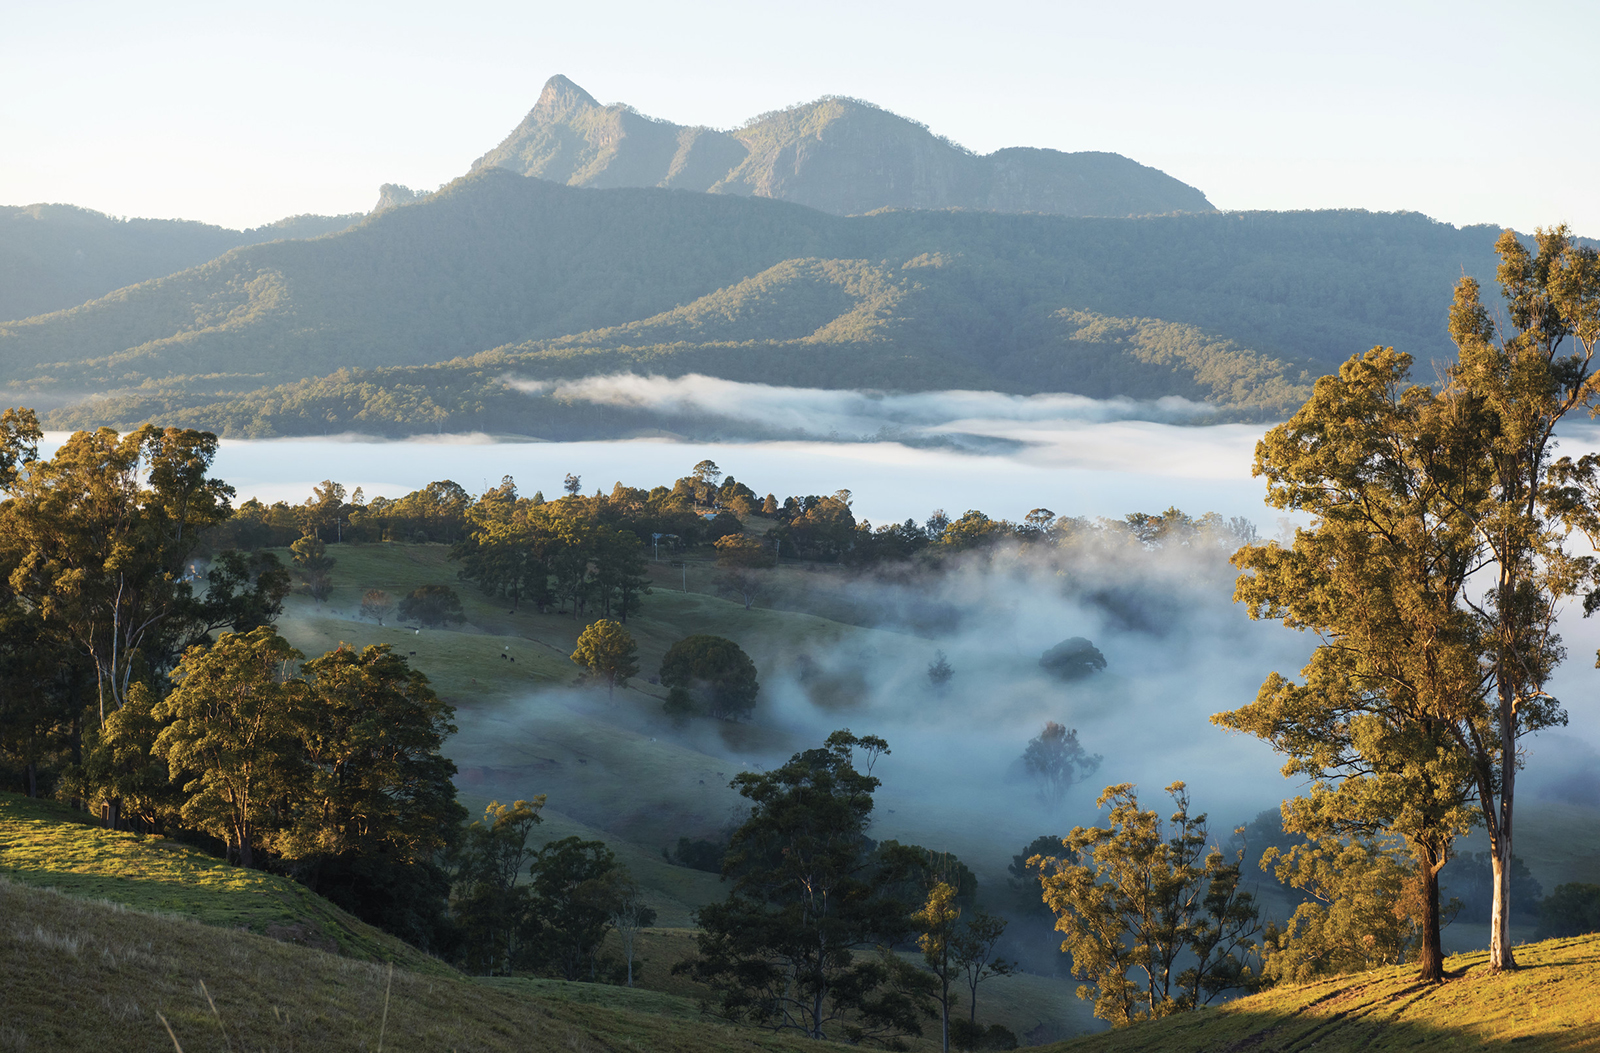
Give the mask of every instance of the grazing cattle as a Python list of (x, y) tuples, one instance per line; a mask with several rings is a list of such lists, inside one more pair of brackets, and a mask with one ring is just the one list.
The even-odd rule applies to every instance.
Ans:
[(499, 656), (503, 659), (501, 660), (505, 660), (509, 657), (504, 653), (503, 653)]

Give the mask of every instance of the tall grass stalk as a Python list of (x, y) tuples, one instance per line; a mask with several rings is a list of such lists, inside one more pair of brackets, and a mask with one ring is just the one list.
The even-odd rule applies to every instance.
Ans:
[(394, 966), (391, 961), (388, 968), (384, 1006), (381, 1021), (376, 1053), (382, 1053), (384, 1036), (386, 1031), (387, 1016), (389, 1008)]

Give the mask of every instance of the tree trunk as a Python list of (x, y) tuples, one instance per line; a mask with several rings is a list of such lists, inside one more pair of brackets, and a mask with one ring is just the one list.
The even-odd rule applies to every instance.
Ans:
[(27, 789), (27, 796), (30, 798), (37, 798), (37, 763), (30, 761), (27, 765), (25, 769)]
[(1504, 752), (1503, 756), (1513, 758), (1509, 763), (1503, 762), (1502, 785), (1500, 797), (1497, 836), (1491, 838), (1491, 863), (1493, 878), (1489, 967), (1491, 972), (1513, 970), (1517, 968), (1512, 947), (1510, 931), (1510, 890), (1509, 885), (1512, 854), (1512, 824), (1515, 771), (1514, 752)]
[(950, 987), (947, 975), (941, 975), (942, 987), (941, 1007), (942, 1027), (942, 1053), (950, 1053)]
[(1443, 957), (1441, 939), (1438, 874), (1443, 864), (1442, 854), (1423, 848), (1419, 851), (1418, 876), (1423, 885), (1423, 899), (1422, 938), (1418, 953), (1419, 980), (1426, 983), (1438, 983), (1443, 981)]

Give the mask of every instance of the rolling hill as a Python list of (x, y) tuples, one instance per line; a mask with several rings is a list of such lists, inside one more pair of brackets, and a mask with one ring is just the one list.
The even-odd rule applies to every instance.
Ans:
[(347, 228), (362, 217), (358, 215), (332, 216), (301, 215), (244, 231), (184, 220), (121, 219), (71, 205), (35, 204), (21, 207), (0, 206), (0, 319), (19, 319), (69, 308), (122, 288), (199, 265), (235, 247), (274, 240), (313, 237)]
[(684, 126), (642, 115), (624, 103), (604, 106), (568, 78), (557, 74), (546, 83), (535, 106), (505, 140), (474, 163), (473, 171), (493, 166), (577, 187), (658, 187), (782, 199), (838, 215), (860, 214), (883, 208), (916, 209), (957, 208), (1086, 216), (1120, 216), (1213, 210), (1203, 193), (1163, 173), (1113, 153), (1012, 148), (981, 156), (933, 133), (925, 126), (859, 100), (834, 96), (756, 117), (733, 131)]

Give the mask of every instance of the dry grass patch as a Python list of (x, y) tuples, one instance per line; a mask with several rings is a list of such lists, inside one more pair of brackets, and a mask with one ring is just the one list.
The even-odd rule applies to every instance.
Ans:
[(1273, 990), (1224, 1005), (1048, 1047), (1060, 1053), (1204, 1053), (1249, 1049), (1254, 1053), (1280, 1053), (1314, 1049), (1320, 1053), (1396, 1050), (1449, 1053), (1467, 1049), (1503, 1053), (1576, 1053), (1600, 1049), (1600, 935), (1522, 945), (1516, 950), (1521, 969), (1503, 974), (1488, 973), (1486, 952), (1455, 956), (1445, 962), (1451, 978), (1438, 986), (1416, 983), (1414, 967), (1404, 966)]

